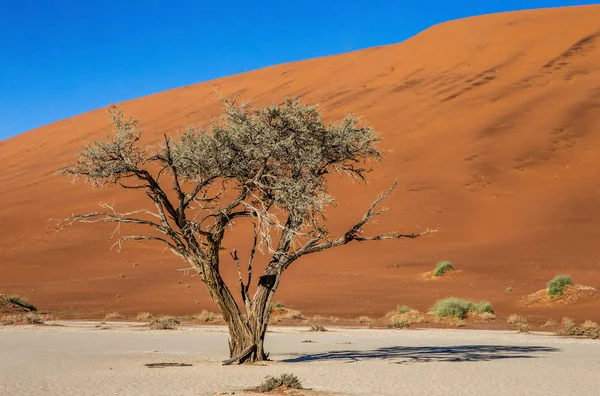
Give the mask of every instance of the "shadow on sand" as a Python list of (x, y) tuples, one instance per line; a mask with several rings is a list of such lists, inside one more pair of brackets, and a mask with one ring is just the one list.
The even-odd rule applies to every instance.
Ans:
[(557, 352), (561, 350), (552, 347), (532, 346), (479, 345), (467, 345), (463, 346), (442, 346), (404, 347), (400, 346), (394, 347), (385, 347), (374, 350), (357, 351), (334, 351), (323, 353), (301, 355), (281, 361), (289, 363), (300, 362), (346, 360), (350, 362), (372, 359), (380, 359), (397, 360), (397, 364), (425, 362), (476, 362), (506, 359), (522, 359), (543, 357), (544, 353)]

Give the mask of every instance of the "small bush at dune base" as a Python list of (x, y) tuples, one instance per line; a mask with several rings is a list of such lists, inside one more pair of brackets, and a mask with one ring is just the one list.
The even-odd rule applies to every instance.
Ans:
[(465, 319), (469, 313), (486, 313), (493, 314), (494, 311), (490, 303), (486, 302), (480, 302), (476, 303), (462, 299), (452, 297), (442, 300), (438, 300), (430, 310), (432, 312), (439, 318), (453, 317), (459, 319)]
[(10, 315), (3, 317), (0, 322), (4, 325), (11, 325), (17, 323), (38, 324), (42, 324), (46, 321), (46, 316), (32, 312), (24, 314), (16, 314)]
[(17, 305), (32, 311), (36, 311), (37, 309), (36, 307), (28, 302), (26, 298), (18, 296), (9, 296), (8, 298), (10, 302)]
[(395, 319), (394, 318), (390, 320), (390, 322), (385, 326), (388, 328), (407, 328), (411, 325), (407, 322), (408, 321)]
[(577, 326), (574, 321), (563, 321), (564, 327), (563, 329), (559, 329), (555, 334), (559, 336), (574, 337), (596, 339), (600, 338), (600, 325), (592, 321), (588, 320), (584, 322), (581, 326)]
[(151, 329), (160, 330), (167, 330), (176, 329), (175, 325), (180, 324), (180, 320), (178, 318), (166, 316), (162, 316), (164, 317), (155, 318), (151, 321), (150, 326)]
[(141, 321), (145, 321), (149, 320), (153, 318), (152, 314), (149, 312), (140, 312), (136, 315), (135, 320)]
[(453, 270), (454, 268), (451, 262), (447, 261), (441, 261), (437, 263), (437, 264), (433, 274), (435, 277), (441, 276), (447, 272)]
[(212, 312), (205, 310), (204, 310), (199, 313), (194, 315), (192, 318), (201, 322), (210, 322), (216, 319), (216, 315)]
[(324, 332), (328, 330), (323, 326), (319, 324), (312, 324), (310, 328), (309, 327), (309, 331), (318, 332)]
[(517, 326), (517, 332), (520, 333), (527, 334), (530, 332), (529, 329), (529, 325), (526, 323), (518, 323)]
[(267, 376), (264, 381), (260, 384), (258, 388), (261, 393), (268, 392), (279, 388), (298, 389), (303, 389), (300, 381), (295, 375), (291, 374), (282, 374), (277, 377)]
[(562, 295), (565, 287), (573, 284), (571, 277), (567, 275), (559, 275), (548, 282), (547, 287), (547, 292), (550, 297)]
[(527, 319), (525, 317), (515, 314), (511, 314), (507, 319), (506, 323), (507, 322), (509, 324), (518, 324), (527, 323)]
[(409, 307), (405, 305), (402, 305), (397, 307), (396, 312), (399, 314), (404, 314), (410, 312), (412, 309)]

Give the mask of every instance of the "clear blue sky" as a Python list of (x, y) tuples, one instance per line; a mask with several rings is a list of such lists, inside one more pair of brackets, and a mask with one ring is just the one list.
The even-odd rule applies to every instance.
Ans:
[(451, 19), (510, 10), (596, 3), (591, 1), (548, 0), (422, 1), (412, 2), (397, 0), (348, 0), (342, 1), (312, 0), (290, 1), (283, 0), (167, 1), (139, 0), (0, 0), (0, 140), (45, 124), (113, 103), (177, 87), (276, 64), (399, 42), (434, 24)]

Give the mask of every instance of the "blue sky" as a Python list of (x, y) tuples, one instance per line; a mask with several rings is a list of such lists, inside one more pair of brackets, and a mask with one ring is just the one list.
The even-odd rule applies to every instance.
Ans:
[(339, 53), (399, 42), (436, 23), (463, 17), (510, 10), (588, 4), (595, 1), (542, 0), (432, 1), (410, 2), (398, 0), (295, 1), (269, 0), (190, 1), (116, 0), (93, 1), (81, 0), (0, 0), (0, 140), (45, 124), (110, 104), (181, 86), (281, 63)]

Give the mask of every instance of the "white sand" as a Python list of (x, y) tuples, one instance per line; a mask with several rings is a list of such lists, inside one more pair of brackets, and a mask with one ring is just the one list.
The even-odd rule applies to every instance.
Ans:
[[(268, 375), (288, 372), (296, 374), (307, 388), (353, 395), (545, 395), (553, 394), (590, 395), (600, 394), (600, 341), (563, 339), (546, 335), (520, 335), (510, 332), (451, 330), (368, 330), (334, 329), (324, 333), (311, 333), (302, 328), (273, 328), (267, 336), (267, 347), (273, 361), (264, 366), (221, 366), (220, 360), (227, 357), (227, 335), (222, 327), (184, 327), (174, 331), (151, 331), (124, 324), (108, 331), (95, 328), (95, 323), (64, 323), (69, 327), (0, 327), (0, 395), (170, 395), (206, 395), (256, 386)], [(172, 362), (191, 363), (193, 367), (146, 368), (145, 363)], [(301, 343), (309, 338), (315, 343)]]

